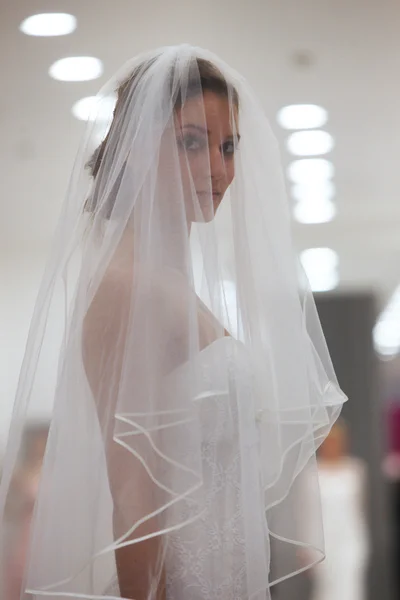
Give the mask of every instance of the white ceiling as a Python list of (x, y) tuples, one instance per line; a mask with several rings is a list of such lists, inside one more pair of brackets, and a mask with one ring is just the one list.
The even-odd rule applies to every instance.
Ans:
[[(338, 215), (334, 222), (325, 225), (295, 226), (297, 247), (330, 246), (340, 255), (341, 284), (343, 288), (376, 289), (383, 299), (400, 280), (400, 213), (399, 190), (400, 123), (399, 114), (400, 82), (400, 3), (396, 0), (160, 0), (58, 0), (56, 9), (53, 0), (0, 0), (0, 65), (2, 81), (0, 99), (0, 257), (47, 250), (66, 189), (73, 160), (84, 126), (71, 115), (70, 108), (76, 100), (96, 92), (121, 64), (139, 52), (159, 45), (187, 42), (203, 46), (219, 54), (248, 78), (262, 99), (267, 113), (273, 122), (280, 106), (293, 103), (317, 103), (328, 109), (330, 117), (327, 130), (335, 136), (336, 146), (332, 156), (336, 169)], [(73, 35), (55, 38), (37, 38), (25, 36), (18, 31), (19, 23), (30, 14), (56, 10), (70, 12), (78, 18), (78, 29)], [(65, 83), (53, 81), (46, 73), (55, 60), (70, 55), (91, 55), (101, 58), (105, 67), (104, 77), (93, 82)], [(283, 146), (285, 134), (272, 124)], [(309, 57), (308, 66), (298, 59), (304, 54)], [(283, 159), (286, 164), (290, 157), (283, 152)]]

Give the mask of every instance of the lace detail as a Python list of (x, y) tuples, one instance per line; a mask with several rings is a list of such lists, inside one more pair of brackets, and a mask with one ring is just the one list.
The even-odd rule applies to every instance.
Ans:
[[(239, 446), (238, 412), (235, 398), (229, 394), (205, 398), (199, 402), (198, 413), (202, 434), (202, 461), (203, 477), (202, 500), (205, 510), (198, 520), (181, 530), (170, 535), (168, 540), (167, 563), (167, 600), (242, 600), (247, 597), (246, 555), (242, 508), (241, 475), (241, 460)], [(181, 508), (183, 519), (185, 507)]]
[[(267, 530), (262, 496), (259, 470), (260, 450), (258, 439), (261, 411), (256, 409), (252, 400), (252, 387), (251, 372), (240, 347), (226, 338), (223, 343), (223, 350), (218, 357), (220, 361), (227, 361), (229, 377), (225, 368), (215, 370), (216, 357), (211, 354), (219, 347), (210, 348), (203, 352), (200, 369), (199, 388), (194, 404), (200, 426), (201, 461), (198, 467), (201, 472), (203, 484), (198, 490), (169, 509), (169, 517), (173, 523), (186, 522), (201, 510), (201, 516), (184, 527), (166, 535), (166, 600), (247, 600), (254, 597), (254, 584), (250, 590), (248, 580), (250, 567), (253, 579), (255, 571), (263, 573), (256, 580), (262, 584), (257, 588), (264, 599), (269, 565), (268, 559), (261, 564), (263, 552), (257, 554), (259, 548), (265, 545)], [(169, 384), (169, 393), (180, 393), (180, 386), (184, 386), (185, 372), (181, 369)], [(194, 456), (189, 458), (189, 464), (194, 464), (198, 456), (198, 445), (193, 448)], [(257, 524), (256, 528), (250, 526), (250, 540), (248, 524), (249, 519)], [(116, 594), (117, 586), (110, 588)]]
[(115, 577), (104, 592), (104, 595), (108, 596), (109, 595), (119, 597), (120, 595), (120, 591), (117, 577)]

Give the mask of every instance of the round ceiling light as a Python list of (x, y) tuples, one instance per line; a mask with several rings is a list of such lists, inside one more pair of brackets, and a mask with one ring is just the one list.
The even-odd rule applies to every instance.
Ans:
[(72, 112), (75, 117), (80, 120), (87, 121), (87, 120), (108, 122), (112, 117), (116, 99), (109, 96), (102, 98), (95, 96), (90, 96), (81, 99), (74, 104), (72, 108)]
[(290, 135), (287, 141), (287, 149), (291, 154), (299, 156), (310, 156), (323, 155), (331, 152), (334, 146), (334, 141), (332, 136), (328, 132), (320, 130), (313, 130), (307, 131), (298, 131)]
[(328, 160), (320, 158), (313, 158), (311, 159), (302, 159), (292, 162), (288, 167), (287, 173), (288, 177), (292, 183), (309, 185), (310, 183), (323, 181), (331, 179), (334, 175), (334, 165)]
[(373, 331), (374, 344), (377, 351), (382, 357), (393, 357), (400, 353), (400, 329), (399, 325), (400, 321), (400, 285), (395, 290), (386, 306), (380, 315)]
[(339, 263), (339, 258), (336, 252), (330, 248), (310, 248), (301, 253), (301, 262), (308, 278), (312, 291), (317, 292), (323, 292), (332, 290), (338, 285), (339, 281), (338, 267)]
[(308, 201), (299, 202), (294, 206), (293, 213), (294, 217), (299, 223), (311, 225), (312, 224), (318, 224), (327, 223), (333, 220), (336, 215), (336, 207), (334, 203), (328, 200), (318, 202)]
[(291, 105), (283, 107), (277, 114), (277, 122), (282, 128), (290, 130), (298, 130), (319, 128), (324, 126), (328, 119), (328, 113), (323, 107), (312, 104), (300, 104), (296, 105)]
[(334, 183), (329, 179), (323, 179), (321, 180), (313, 181), (305, 183), (300, 183), (292, 185), (291, 190), (291, 195), (293, 199), (299, 202), (320, 202), (329, 201), (334, 198), (336, 191)]
[(101, 76), (103, 72), (103, 64), (98, 58), (85, 56), (81, 57), (69, 57), (58, 60), (49, 68), (49, 75), (53, 78), (60, 81), (73, 82), (86, 81), (95, 79)]
[(310, 271), (314, 271), (322, 269), (330, 270), (337, 267), (339, 262), (338, 256), (336, 252), (330, 248), (323, 247), (321, 248), (310, 248), (302, 252), (301, 257), (303, 265), (307, 267)]
[(76, 17), (70, 14), (64, 13), (45, 13), (41, 14), (36, 14), (27, 18), (21, 23), (19, 28), (22, 33), (32, 36), (57, 36), (68, 35), (75, 31), (77, 24)]
[(378, 353), (383, 357), (392, 357), (399, 353), (400, 347), (400, 329), (397, 321), (393, 320), (381, 320), (383, 321), (378, 321), (374, 328), (373, 332), (374, 346)]

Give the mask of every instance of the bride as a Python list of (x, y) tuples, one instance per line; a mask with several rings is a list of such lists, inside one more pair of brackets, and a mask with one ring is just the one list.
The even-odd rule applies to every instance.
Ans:
[[(38, 374), (49, 356), (58, 356), (46, 369), (53, 414), (30, 536), (30, 545), (21, 597), (154, 600), (265, 600), (273, 584), (298, 572), (298, 550), (307, 547), (310, 567), (323, 557), (322, 530), (318, 527), (308, 536), (298, 530), (292, 511), (297, 484), (305, 469), (316, 469), (315, 452), (337, 417), (345, 397), (338, 387), (307, 281), (296, 263), (290, 239), (290, 221), (276, 144), (261, 108), (245, 80), (211, 53), (187, 45), (164, 48), (139, 57), (126, 65), (100, 93), (77, 162), (33, 320), (14, 413), (0, 493), (2, 558), (6, 557), (4, 508), (25, 425), (41, 391)], [(104, 118), (111, 101), (114, 113)]]

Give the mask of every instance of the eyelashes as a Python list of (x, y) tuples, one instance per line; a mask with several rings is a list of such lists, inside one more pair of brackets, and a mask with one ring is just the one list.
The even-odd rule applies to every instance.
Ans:
[[(178, 138), (178, 145), (180, 149), (186, 152), (194, 154), (203, 151), (208, 150), (208, 141), (205, 137), (192, 134), (184, 134)], [(222, 153), (225, 157), (232, 157), (235, 153), (238, 147), (239, 139), (233, 139), (225, 142), (221, 145), (221, 149)]]
[(208, 145), (206, 139), (192, 134), (185, 134), (180, 138), (178, 138), (178, 143), (181, 149), (185, 150), (188, 152), (197, 152), (206, 149)]
[(238, 141), (235, 141), (231, 140), (226, 142), (222, 145), (222, 150), (224, 155), (227, 156), (232, 156), (236, 152), (238, 145)]

